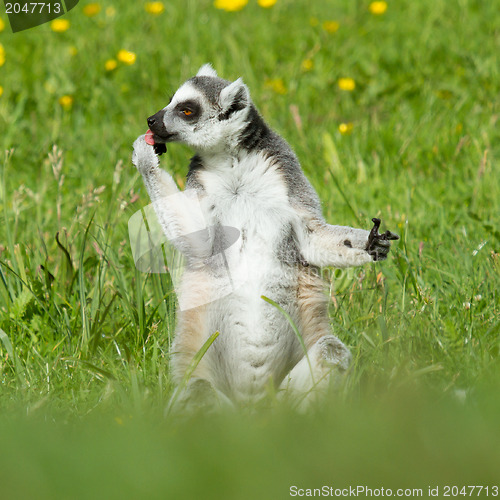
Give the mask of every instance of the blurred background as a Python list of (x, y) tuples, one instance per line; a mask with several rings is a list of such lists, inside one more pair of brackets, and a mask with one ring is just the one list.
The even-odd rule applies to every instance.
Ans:
[[(499, 467), (500, 195), (498, 158), (500, 151), (500, 10), (497, 3), (477, 0), (320, 1), (290, 0), (196, 0), (155, 2), (81, 1), (70, 12), (43, 25), (13, 34), (4, 10), (0, 11), (0, 470), (1, 498), (257, 498), (288, 498), (292, 484), (300, 488), (367, 486), (374, 488), (418, 488), (477, 485), (494, 487)], [(345, 273), (325, 269), (333, 332), (352, 348), (354, 361), (348, 377), (324, 405), (308, 415), (298, 415), (269, 398), (266, 408), (231, 415), (203, 416), (184, 421), (162, 415), (171, 390), (168, 369), (169, 347), (175, 325), (175, 296), (169, 274), (146, 274), (135, 269), (128, 238), (128, 218), (150, 202), (141, 180), (130, 162), (132, 141), (147, 130), (146, 118), (166, 105), (178, 86), (208, 61), (226, 79), (243, 78), (265, 120), (291, 144), (322, 201), (328, 223), (370, 228), (372, 216), (402, 236), (386, 262)], [(182, 188), (192, 151), (172, 144), (161, 162)]]

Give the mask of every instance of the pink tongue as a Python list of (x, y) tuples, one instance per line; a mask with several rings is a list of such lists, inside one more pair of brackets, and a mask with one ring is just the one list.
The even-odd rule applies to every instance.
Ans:
[(149, 128), (145, 135), (145, 142), (150, 145), (154, 145), (155, 144), (153, 136), (153, 133)]

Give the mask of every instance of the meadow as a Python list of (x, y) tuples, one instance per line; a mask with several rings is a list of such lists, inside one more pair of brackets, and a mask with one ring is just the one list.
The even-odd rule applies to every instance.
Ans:
[[(500, 484), (500, 167), (500, 10), (495, 3), (478, 0), (321, 1), (289, 0), (130, 2), (119, 0), (105, 3), (83, 2), (55, 22), (12, 35), (4, 12), (0, 12), (0, 498), (287, 498), (292, 484), (302, 488), (365, 486), (373, 488), (427, 488), (476, 485), (492, 487)], [(167, 104), (171, 93), (208, 61), (228, 80), (242, 76), (265, 120), (290, 142), (322, 201), (325, 218), (332, 224), (371, 228), (371, 217), (381, 217), (384, 228), (400, 233), (387, 261), (347, 272), (327, 270), (332, 331), (351, 348), (354, 362), (342, 386), (322, 407), (304, 416), (274, 402), (255, 414), (238, 413), (182, 419), (163, 413), (172, 389), (169, 378), (169, 347), (175, 325), (175, 295), (169, 274), (146, 274), (135, 268), (128, 236), (128, 219), (150, 201), (130, 158), (132, 142), (147, 129), (146, 118)], [(182, 188), (191, 151), (172, 144), (161, 162)]]

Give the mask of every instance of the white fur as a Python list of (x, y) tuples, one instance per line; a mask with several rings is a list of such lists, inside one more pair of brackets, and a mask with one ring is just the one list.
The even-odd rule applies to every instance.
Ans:
[[(220, 331), (220, 336), (207, 352), (199, 368), (199, 377), (234, 401), (243, 402), (261, 398), (270, 382), (292, 393), (306, 395), (318, 384), (324, 386), (332, 369), (345, 370), (351, 356), (341, 342), (330, 334), (326, 310), (321, 332), (308, 332), (310, 338), (320, 338), (310, 348), (306, 357), (286, 318), (274, 307), (261, 298), (267, 296), (283, 306), (292, 317), (299, 315), (300, 271), (280, 258), (276, 249), (284, 242), (291, 227), (297, 239), (296, 243), (303, 259), (313, 265), (343, 267), (361, 265), (373, 260), (366, 250), (369, 231), (345, 227), (328, 225), (314, 210), (291, 203), (289, 190), (279, 166), (261, 152), (238, 149), (238, 136), (245, 124), (247, 109), (232, 113), (231, 119), (220, 120), (217, 113), (228, 107), (243, 88), (245, 100), (251, 103), (247, 88), (240, 79), (221, 90), (219, 98), (220, 109), (212, 109), (202, 93), (189, 81), (180, 87), (167, 107), (164, 120), (167, 130), (174, 130), (180, 141), (194, 148), (203, 161), (203, 168), (197, 172), (199, 206), (195, 210), (185, 201), (168, 201), (180, 192), (169, 174), (159, 169), (157, 158), (141, 136), (134, 144), (133, 161), (141, 173), (159, 220), (169, 238), (189, 233), (204, 225), (209, 228), (218, 226), (236, 228), (240, 233), (236, 242), (221, 255), (209, 256), (214, 241), (211, 234), (195, 251), (187, 245), (180, 249), (190, 258), (179, 294), (181, 303), (203, 304), (199, 321), (191, 320), (190, 327), (185, 326), (188, 316), (180, 316), (181, 331), (177, 334), (173, 349), (174, 355), (186, 357), (186, 345), (200, 347), (214, 331)], [(178, 103), (193, 98), (202, 104), (203, 114), (196, 124), (184, 123), (169, 115)], [(217, 76), (212, 67), (206, 64), (198, 71), (198, 76)], [(199, 388), (205, 385), (191, 384)]]
[(211, 64), (207, 63), (206, 63), (199, 69), (196, 76), (203, 76), (216, 77), (218, 76), (216, 71), (212, 66)]
[[(289, 204), (287, 191), (279, 173), (261, 154), (246, 154), (237, 158), (214, 156), (206, 160), (207, 168), (199, 176), (205, 190), (200, 198), (203, 217), (208, 227), (216, 223), (237, 228), (246, 233), (247, 243), (243, 250), (242, 235), (226, 254), (227, 262), (235, 288), (231, 294), (209, 304), (205, 340), (215, 329), (224, 331), (215, 347), (206, 353), (206, 361), (215, 364), (222, 355), (225, 361), (220, 370), (214, 370), (210, 382), (236, 401), (259, 399), (271, 376), (277, 379), (283, 376), (293, 359), (299, 360), (302, 356), (300, 344), (290, 332), (290, 326), (279, 311), (263, 301), (261, 295), (267, 295), (275, 284), (297, 287), (295, 274), (286, 274), (274, 251), (282, 235), (281, 230), (289, 223), (300, 228), (302, 220)], [(179, 210), (175, 216), (175, 206), (165, 202), (177, 191), (167, 173), (156, 167), (143, 176), (160, 222), (168, 235), (186, 233), (199, 224), (199, 216), (191, 220), (188, 215), (196, 212)], [(184, 307), (190, 300), (196, 304), (199, 299), (196, 290), (200, 280), (214, 280), (211, 293), (216, 299), (216, 293), (226, 284), (223, 277), (219, 279), (205, 275), (194, 282), (189, 281), (189, 268), (186, 282), (191, 285), (181, 288), (180, 293)], [(295, 392), (308, 391), (315, 385), (303, 361), (286, 381), (286, 388), (293, 387)], [(315, 370), (323, 375), (333, 366), (346, 361), (341, 359), (333, 363), (315, 362)], [(160, 182), (168, 199), (158, 199), (156, 195)], [(136, 152), (145, 148), (139, 137)]]
[[(370, 262), (374, 259), (366, 252), (365, 248), (369, 232), (365, 230), (341, 226), (334, 226), (326, 224), (322, 224), (317, 226), (313, 232), (309, 233), (303, 233), (304, 228), (299, 226), (299, 237), (301, 242), (302, 254), (305, 260), (311, 264), (321, 267), (330, 266), (338, 268), (343, 268), (363, 265)], [(345, 240), (349, 240), (353, 248), (346, 247)]]
[(181, 86), (175, 93), (171, 101), (164, 109), (175, 107), (178, 103), (187, 100), (195, 98), (203, 98), (203, 97), (192, 84), (188, 81)]
[[(223, 225), (235, 227), (245, 234), (246, 244), (241, 237), (226, 255), (230, 271), (235, 282), (239, 283), (246, 277), (244, 285), (239, 287), (231, 294), (210, 305), (207, 321), (214, 328), (223, 329), (225, 333), (220, 339), (218, 347), (207, 354), (209, 360), (220, 352), (232, 353), (226, 359), (226, 369), (214, 375), (215, 387), (225, 387), (227, 378), (231, 380), (231, 388), (226, 389), (235, 400), (242, 400), (260, 397), (271, 373), (277, 379), (285, 369), (288, 361), (283, 352), (294, 351), (294, 357), (300, 358), (300, 346), (294, 337), (289, 335), (289, 326), (278, 311), (262, 300), (261, 296), (266, 295), (274, 284), (282, 285), (288, 280), (291, 287), (296, 286), (295, 275), (286, 276), (274, 252), (282, 236), (281, 231), (289, 221), (296, 223), (296, 215), (290, 207), (286, 189), (276, 169), (260, 154), (243, 155), (225, 162), (214, 159), (207, 161), (207, 169), (201, 173), (200, 180), (204, 187), (202, 206), (209, 225), (219, 222)], [(209, 210), (215, 204), (215, 210)]]
[(243, 94), (245, 102), (248, 102), (249, 98), (249, 93), (248, 89), (241, 78), (239, 78), (233, 82), (222, 90), (219, 97), (219, 101), (222, 108), (225, 109), (229, 108), (235, 97), (241, 92)]

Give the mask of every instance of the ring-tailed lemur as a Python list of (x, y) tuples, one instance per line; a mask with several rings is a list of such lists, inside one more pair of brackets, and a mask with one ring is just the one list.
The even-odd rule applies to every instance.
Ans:
[[(345, 371), (351, 355), (342, 342), (331, 334), (327, 310), (327, 300), (318, 271), (320, 266), (349, 267), (386, 259), (391, 240), (399, 238), (391, 232), (378, 234), (379, 219), (371, 231), (327, 224), (323, 218), (318, 196), (302, 172), (299, 161), (286, 141), (268, 127), (252, 103), (247, 86), (240, 79), (231, 82), (220, 78), (208, 63), (178, 89), (167, 106), (147, 119), (150, 130), (135, 141), (132, 161), (141, 174), (165, 234), (187, 256), (187, 265), (179, 292), (185, 302), (201, 305), (179, 311), (177, 329), (172, 348), (172, 374), (178, 384), (195, 355), (214, 331), (221, 332), (195, 370), (181, 400), (229, 400), (237, 404), (260, 399), (270, 386), (311, 397), (313, 386), (324, 386), (332, 371)], [(185, 143), (195, 150), (187, 176), (186, 188), (197, 193), (200, 210), (191, 210), (189, 203), (169, 202), (180, 191), (171, 176), (159, 168), (158, 154), (165, 152), (167, 142)], [(239, 237), (225, 254), (225, 265), (235, 276), (244, 268), (246, 274), (242, 284), (224, 296), (218, 293), (225, 269), (220, 259), (211, 259), (227, 247), (225, 228), (237, 228)], [(301, 333), (307, 356), (286, 316), (262, 296), (273, 300), (284, 309)]]

